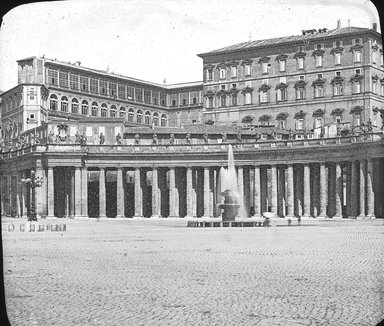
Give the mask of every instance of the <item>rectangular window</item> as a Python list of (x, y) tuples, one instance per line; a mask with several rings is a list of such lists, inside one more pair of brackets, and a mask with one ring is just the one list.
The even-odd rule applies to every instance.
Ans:
[(210, 69), (206, 71), (207, 73), (207, 80), (212, 80), (213, 78), (213, 71), (214, 70)]
[(298, 88), (296, 91), (296, 97), (299, 101), (300, 100), (305, 98), (305, 90), (302, 88)]
[(50, 68), (48, 68), (48, 84), (57, 86), (58, 84), (58, 71)]
[(116, 97), (117, 93), (117, 84), (115, 83), (109, 82), (109, 96), (112, 97)]
[(338, 96), (343, 94), (343, 88), (341, 84), (334, 84), (333, 87), (333, 94), (334, 96)]
[(59, 74), (59, 79), (60, 87), (68, 88), (68, 83), (69, 85), (68, 80), (69, 74), (66, 72), (64, 72), (60, 71)]
[(280, 77), (279, 81), (281, 82), (279, 83), (283, 83), (286, 84), (286, 77)]
[(286, 61), (284, 60), (280, 60), (279, 63), (279, 70), (280, 72), (284, 72), (286, 69)]
[(322, 44), (316, 44), (315, 46), (315, 50), (321, 50), (322, 48)]
[(225, 79), (226, 77), (226, 72), (225, 68), (220, 68), (219, 71), (219, 75), (220, 79)]
[(160, 105), (164, 107), (167, 105), (166, 100), (166, 94), (161, 92), (160, 93)]
[(384, 64), (384, 57), (382, 52), (380, 55), (380, 65), (383, 66)]
[(361, 69), (355, 69), (355, 73), (356, 75), (360, 75), (361, 71)]
[(372, 63), (375, 64), (376, 64), (376, 61), (377, 51), (373, 51), (372, 54)]
[(286, 96), (286, 89), (278, 89), (277, 92), (277, 101), (285, 101), (287, 99)]
[(354, 93), (360, 93), (361, 91), (361, 83), (359, 82), (355, 82), (354, 85)]
[(213, 97), (208, 97), (207, 100), (207, 108), (213, 108)]
[(118, 97), (122, 99), (125, 99), (126, 97), (126, 87), (123, 85), (119, 84), (118, 87)]
[(132, 99), (130, 100), (134, 99), (134, 87), (132, 86), (127, 86), (127, 99)]
[(158, 105), (159, 103), (159, 92), (152, 92), (152, 104), (154, 105)]
[(341, 63), (341, 53), (335, 53), (334, 56), (334, 64), (336, 65), (340, 65)]
[(317, 56), (315, 56), (316, 62), (316, 67), (322, 67), (323, 63), (323, 57), (319, 55)]
[(335, 76), (336, 76), (340, 77), (341, 75), (341, 71), (337, 71), (335, 72)]
[(323, 86), (319, 85), (320, 86), (315, 86), (315, 98), (322, 97), (324, 96), (324, 90)]
[(304, 58), (297, 58), (297, 69), (304, 69)]
[(305, 80), (305, 75), (299, 75), (299, 80)]
[(101, 95), (105, 95), (105, 97), (108, 93), (108, 85), (107, 81), (104, 80), (100, 80), (100, 93)]
[(297, 119), (296, 124), (296, 129), (298, 130), (302, 130), (304, 127), (304, 120), (302, 119)]
[(224, 95), (220, 97), (220, 99), (221, 107), (225, 107), (226, 105), (226, 96)]
[(323, 74), (321, 73), (318, 74), (318, 79), (322, 79), (323, 78)]
[(372, 92), (376, 94), (377, 92), (377, 81), (376, 80), (372, 80)]
[(82, 76), (80, 76), (80, 83), (81, 91), (83, 91), (88, 92), (89, 90), (89, 82), (88, 77)]
[(232, 106), (237, 106), (237, 94), (233, 94), (232, 97)]
[(146, 89), (144, 89), (144, 103), (150, 104), (151, 102), (151, 91)]
[(266, 62), (262, 62), (262, 72), (263, 74), (267, 74), (268, 72), (268, 63)]
[(252, 94), (251, 92), (247, 92), (246, 94), (245, 92), (245, 104), (251, 104), (252, 102), (251, 96)]
[(260, 101), (261, 103), (265, 103), (268, 102), (268, 93), (267, 91), (264, 91), (260, 92)]
[(315, 128), (318, 128), (322, 126), (322, 117), (316, 117), (315, 120)]
[(136, 101), (141, 102), (143, 101), (143, 97), (142, 90), (141, 88), (135, 88)]
[(94, 78), (90, 78), (90, 92), (96, 94), (98, 94), (98, 80)]
[(334, 47), (337, 47), (335, 48), (340, 47), (342, 46), (342, 41), (337, 41), (335, 42), (334, 43)]
[(361, 62), (361, 52), (359, 51), (354, 51), (354, 62), (357, 63)]
[(71, 74), (70, 77), (70, 88), (76, 90), (80, 89), (79, 88), (79, 76), (77, 75)]
[(251, 66), (250, 64), (246, 64), (245, 67), (245, 76), (250, 76), (251, 74)]
[(231, 76), (232, 78), (236, 78), (237, 76), (237, 67), (235, 66), (231, 66)]
[(262, 84), (269, 85), (269, 80), (267, 79), (262, 79)]

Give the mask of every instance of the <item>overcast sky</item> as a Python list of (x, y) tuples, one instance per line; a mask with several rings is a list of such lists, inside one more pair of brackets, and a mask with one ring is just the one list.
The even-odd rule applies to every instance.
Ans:
[(343, 27), (348, 26), (348, 18), (351, 26), (372, 28), (372, 23), (376, 22), (380, 31), (379, 17), (376, 8), (371, 2), (364, 0), (159, 0), (113, 0), (103, 1), (74, 0), (56, 2), (52, 1), (27, 4), (12, 9), (3, 18), (0, 34), (0, 90), (5, 91), (17, 85), (17, 60), (31, 56), (42, 56), (67, 62), (81, 61), (82, 66), (104, 70), (123, 75), (159, 83), (165, 78), (168, 84), (202, 80), (202, 60), (195, 55), (225, 46), (248, 41), (251, 33), (252, 40), (300, 34), (302, 29), (322, 28), (335, 29), (339, 18)]

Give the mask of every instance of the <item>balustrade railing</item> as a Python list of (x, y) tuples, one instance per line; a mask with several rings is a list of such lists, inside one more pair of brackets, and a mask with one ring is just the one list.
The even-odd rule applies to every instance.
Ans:
[(331, 138), (320, 138), (293, 140), (260, 140), (256, 142), (247, 141), (239, 142), (234, 141), (225, 143), (171, 144), (115, 144), (84, 144), (54, 142), (50, 143), (43, 142), (0, 153), (0, 159), (7, 159), (34, 152), (65, 152), (110, 153), (115, 152), (146, 153), (153, 152), (157, 153), (170, 152), (226, 152), (230, 143), (233, 147), (234, 151), (243, 151), (291, 148), (319, 146), (336, 145), (344, 146), (350, 144), (383, 140), (383, 134), (379, 132), (371, 133), (341, 137)]

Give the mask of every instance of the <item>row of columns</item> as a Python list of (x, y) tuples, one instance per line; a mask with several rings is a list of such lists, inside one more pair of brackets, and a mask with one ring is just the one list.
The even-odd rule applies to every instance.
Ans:
[[(277, 216), (284, 217), (298, 216), (323, 218), (327, 217), (340, 218), (346, 215), (350, 217), (375, 217), (375, 197), (373, 183), (373, 163), (371, 159), (353, 161), (349, 163), (338, 162), (328, 163), (323, 162), (317, 163), (278, 164), (237, 166), (238, 192), (243, 199), (248, 216), (260, 217), (262, 213), (269, 210)], [(182, 183), (185, 208), (183, 215), (187, 217), (210, 217), (220, 215), (216, 206), (222, 199), (218, 192), (219, 172), (218, 167), (185, 167), (183, 177), (186, 182)], [(75, 218), (88, 218), (88, 167), (75, 167), (72, 173), (71, 210)], [(44, 176), (46, 183), (41, 189), (36, 189), (36, 205), (38, 216), (45, 215), (49, 218), (55, 216), (55, 187), (53, 166), (46, 169), (36, 169), (36, 173)], [(175, 167), (168, 167), (169, 175), (169, 217), (180, 217), (180, 205), (179, 190), (177, 186)], [(149, 168), (134, 168), (134, 218), (143, 218), (143, 196), (141, 174)], [(151, 168), (152, 175), (151, 206), (152, 218), (161, 218), (161, 190), (159, 186), (158, 166)], [(118, 167), (116, 173), (116, 218), (125, 218), (125, 196), (123, 167)], [(107, 218), (106, 203), (108, 197), (106, 183), (106, 167), (99, 167), (99, 218)], [(27, 187), (21, 186), (18, 180), (17, 194), (18, 216), (26, 216), (27, 208)], [(16, 174), (18, 179), (27, 177), (26, 171)], [(347, 211), (343, 213), (343, 205)], [(202, 171), (197, 175), (197, 170)], [(197, 214), (198, 209), (202, 214)]]

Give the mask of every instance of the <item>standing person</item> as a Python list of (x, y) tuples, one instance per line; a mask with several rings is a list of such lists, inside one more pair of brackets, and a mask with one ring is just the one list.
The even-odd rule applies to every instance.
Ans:
[(298, 225), (301, 226), (301, 216), (298, 216)]

